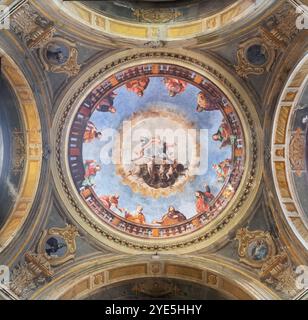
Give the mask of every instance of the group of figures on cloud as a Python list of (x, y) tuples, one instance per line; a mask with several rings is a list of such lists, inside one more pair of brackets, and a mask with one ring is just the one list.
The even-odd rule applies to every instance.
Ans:
[(176, 143), (167, 143), (166, 141), (162, 141), (160, 137), (142, 137), (138, 145), (134, 149), (131, 169), (128, 172), (127, 177), (133, 176), (138, 180), (140, 179), (149, 186), (156, 189), (162, 188), (166, 188), (174, 184), (180, 176), (185, 175), (186, 168), (180, 163), (177, 160), (174, 156), (175, 152)]
[(129, 171), (128, 176), (132, 175), (143, 180), (146, 184), (153, 188), (157, 189), (162, 188), (166, 188), (173, 185), (181, 175), (185, 175), (186, 168), (175, 159), (171, 161), (164, 158), (162, 160), (158, 159), (153, 155), (151, 160), (146, 163), (134, 165), (134, 169)]

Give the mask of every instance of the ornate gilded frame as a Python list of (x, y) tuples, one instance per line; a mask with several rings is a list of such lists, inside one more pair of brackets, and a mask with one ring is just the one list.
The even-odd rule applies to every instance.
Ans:
[[(42, 63), (46, 71), (57, 73), (66, 73), (69, 77), (74, 76), (78, 74), (80, 70), (80, 66), (77, 61), (78, 57), (78, 51), (75, 43), (66, 39), (59, 37), (53, 37), (42, 47), (39, 50), (39, 56)], [(68, 48), (69, 54), (67, 61), (62, 64), (57, 65), (49, 62), (46, 55), (47, 48), (49, 44), (54, 43), (58, 43), (63, 43)]]
[[(269, 232), (266, 232), (258, 230), (254, 231), (250, 231), (246, 228), (243, 228), (237, 231), (236, 239), (239, 241), (238, 254), (240, 258), (240, 262), (246, 263), (245, 264), (254, 268), (261, 268), (264, 263), (269, 260), (272, 256), (276, 254), (276, 247), (274, 242)], [(265, 258), (258, 261), (252, 259), (249, 253), (249, 246), (256, 241), (264, 241), (267, 245), (268, 250), (267, 254)]]
[[(72, 259), (74, 259), (76, 250), (76, 241), (75, 239), (78, 234), (77, 227), (67, 224), (65, 228), (60, 228), (54, 227), (43, 231), (38, 244), (37, 251), (40, 254), (44, 255), (52, 267), (53, 266), (57, 266), (62, 264)], [(46, 241), (53, 236), (57, 236), (63, 239), (66, 244), (66, 251), (64, 255), (60, 257), (56, 256), (49, 256), (46, 254), (45, 247)]]
[[(259, 37), (255, 37), (240, 44), (237, 53), (238, 64), (235, 68), (238, 74), (242, 77), (247, 78), (249, 74), (261, 75), (267, 71), (268, 72), (271, 68), (275, 60), (276, 54), (275, 47), (265, 38)], [(267, 60), (264, 64), (258, 65), (251, 63), (247, 58), (247, 52), (249, 48), (254, 45), (258, 45), (262, 46), (266, 49), (268, 56)]]

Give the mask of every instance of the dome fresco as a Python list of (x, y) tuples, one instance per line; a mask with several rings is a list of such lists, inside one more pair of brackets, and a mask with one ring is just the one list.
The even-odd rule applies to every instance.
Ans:
[(202, 76), (186, 68), (165, 64), (146, 64), (133, 68), (129, 68), (114, 75), (93, 89), (81, 104), (73, 122), (70, 132), (68, 155), (72, 177), (80, 195), (95, 215), (114, 227), (137, 236), (146, 237), (169, 237), (192, 232), (216, 218), (233, 196), (241, 180), (244, 160), (244, 143), (241, 125), (237, 115), (230, 102), (214, 84)]

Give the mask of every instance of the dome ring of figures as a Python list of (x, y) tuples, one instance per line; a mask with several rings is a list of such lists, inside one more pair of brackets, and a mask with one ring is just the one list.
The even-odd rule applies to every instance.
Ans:
[[(141, 52), (124, 55), (104, 61), (77, 80), (61, 102), (53, 127), (56, 132), (56, 184), (72, 215), (78, 223), (95, 237), (120, 249), (153, 251), (162, 250), (187, 250), (193, 246), (213, 243), (218, 235), (226, 233), (247, 214), (247, 209), (253, 198), (250, 191), (258, 186), (261, 175), (258, 163), (260, 159), (260, 127), (253, 105), (241, 87), (236, 88), (231, 82), (233, 78), (211, 60), (185, 52), (180, 54), (172, 52)], [(147, 91), (156, 83), (165, 88), (170, 99), (176, 96), (184, 100), (185, 91), (192, 87), (197, 92), (193, 112), (200, 116), (205, 117), (215, 110), (220, 112), (223, 120), (209, 136), (212, 143), (217, 143), (217, 149), (230, 149), (230, 158), (210, 167), (221, 180), (218, 189), (203, 176), (203, 188), (195, 182), (200, 187), (192, 194), (194, 213), (188, 214), (178, 207), (175, 195), (185, 196), (184, 188), (197, 178), (185, 179), (189, 168), (175, 159), (169, 157), (165, 141), (158, 139), (163, 152), (160, 160), (158, 154), (148, 154), (148, 161), (140, 163), (144, 174), (131, 178), (140, 181), (133, 188), (133, 183), (127, 182), (128, 176), (132, 176), (131, 170), (123, 170), (124, 165), (114, 165), (115, 184), (112, 180), (105, 180), (105, 185), (114, 186), (129, 189), (130, 201), (126, 203), (128, 196), (117, 192), (104, 193), (101, 188), (100, 173), (110, 170), (99, 162), (100, 158), (92, 159), (97, 149), (89, 146), (95, 141), (100, 141), (105, 129), (97, 128), (97, 117), (103, 117), (108, 124), (119, 112), (122, 123), (124, 117), (121, 113), (121, 99), (116, 105), (112, 105), (125, 90), (137, 99), (147, 96)], [(144, 203), (139, 202), (143, 197), (152, 203), (159, 200), (166, 208), (159, 212), (160, 218), (151, 213), (147, 214)], [(137, 115), (147, 119), (149, 113), (153, 115), (153, 103), (144, 109), (139, 109), (124, 115), (126, 120)], [(135, 188), (142, 185), (159, 192), (164, 189), (173, 188), (173, 202), (168, 202), (169, 193), (143, 194), (141, 188)], [(181, 188), (176, 189), (177, 179), (183, 175), (185, 182)], [(165, 104), (159, 111), (178, 112)], [(157, 171), (155, 176), (150, 168)], [(174, 85), (176, 92), (171, 92)], [(146, 149), (142, 149), (142, 157)]]

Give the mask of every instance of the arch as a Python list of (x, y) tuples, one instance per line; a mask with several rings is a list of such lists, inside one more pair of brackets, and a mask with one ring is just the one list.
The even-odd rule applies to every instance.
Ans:
[(77, 264), (71, 269), (62, 274), (56, 275), (51, 282), (33, 294), (29, 299), (82, 299), (92, 294), (101, 288), (128, 280), (144, 278), (157, 278), (186, 280), (190, 282), (203, 285), (236, 299), (250, 300), (254, 299), (258, 300), (279, 299), (279, 297), (267, 287), (258, 281), (253, 275), (243, 271), (231, 263), (215, 258), (199, 258), (187, 256), (163, 255), (161, 257), (157, 255), (129, 255), (131, 256), (105, 257), (92, 259), (87, 262)]
[(19, 232), (29, 213), (36, 195), (41, 170), (42, 160), (42, 140), (40, 119), (35, 99), (30, 86), (24, 75), (15, 62), (0, 48), (2, 71), (5, 77), (8, 81), (13, 89), (18, 101), (24, 129), (25, 140), (23, 148), (24, 152), (24, 165), (23, 174), (17, 196), (14, 206), (0, 232), (0, 253), (6, 248), (15, 235)]
[[(121, 18), (111, 17), (103, 13), (93, 9), (83, 4), (64, 2), (60, 0), (54, 0), (49, 3), (47, 8), (43, 8), (38, 1), (34, 1), (34, 5), (42, 12), (53, 12), (62, 18), (74, 22), (74, 25), (79, 26), (79, 29), (87, 29), (96, 31), (94, 36), (111, 35), (115, 35), (121, 39), (133, 41), (151, 41), (155, 42), (166, 41), (180, 41), (193, 39), (205, 35), (210, 37), (215, 33), (226, 34), (232, 29), (239, 30), (243, 23), (252, 22), (264, 12), (277, 4), (276, 0), (261, 1), (243, 0), (237, 0), (226, 7), (211, 13), (207, 16), (198, 18), (193, 21), (186, 20), (177, 22), (172, 21), (172, 16), (178, 12), (171, 11), (171, 20), (163, 21), (170, 12), (165, 13), (162, 17), (157, 18), (157, 16), (151, 18), (151, 13), (149, 11), (150, 21), (146, 21), (136, 22)], [(140, 16), (144, 16), (147, 12), (142, 11)]]
[[(301, 205), (294, 181), (293, 173), (300, 174), (305, 171), (305, 147), (304, 143), (306, 138), (301, 136), (300, 132), (294, 129), (293, 125), (298, 104), (307, 86), (308, 80), (308, 54), (306, 54), (296, 66), (292, 72), (280, 96), (274, 119), (274, 127), (272, 135), (271, 147), (272, 169), (276, 191), (285, 219), (287, 223), (302, 245), (308, 250), (308, 217)], [(294, 161), (298, 162), (295, 165)]]

